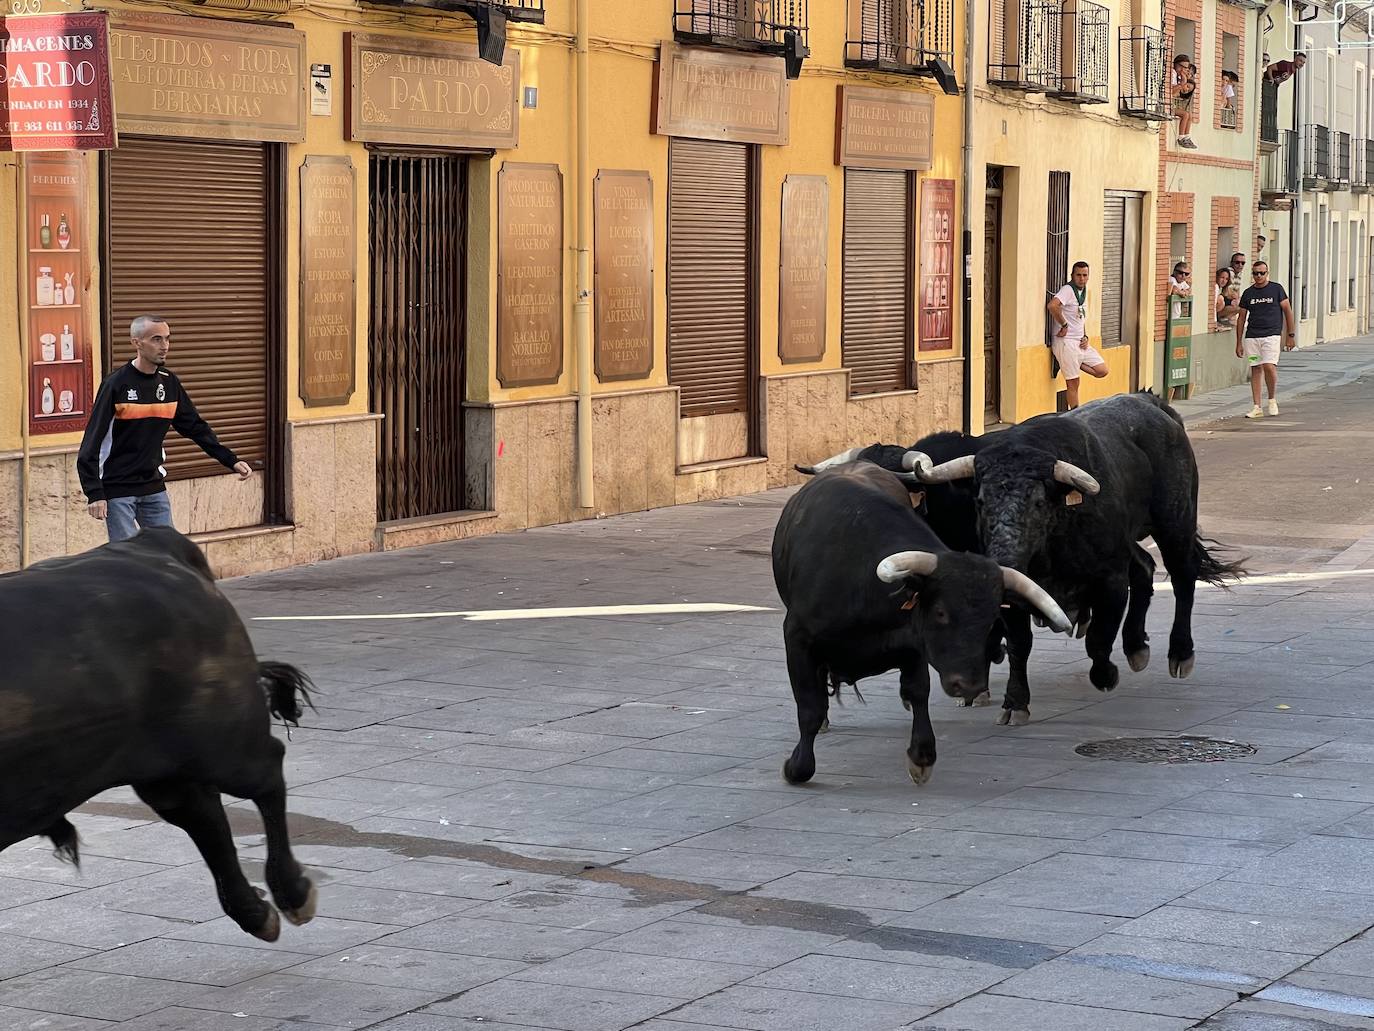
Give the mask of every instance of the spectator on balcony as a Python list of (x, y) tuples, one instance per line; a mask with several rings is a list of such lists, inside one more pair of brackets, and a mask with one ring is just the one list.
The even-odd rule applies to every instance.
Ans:
[(1232, 282), (1238, 284), (1242, 284), (1246, 265), (1246, 255), (1242, 252), (1234, 252), (1231, 257), (1229, 267), (1230, 269)]
[(1228, 329), (1233, 327), (1236, 316), (1239, 311), (1239, 288), (1233, 281), (1229, 267), (1223, 267), (1215, 271), (1214, 301), (1215, 319), (1219, 326)]
[(1235, 109), (1236, 87), (1239, 83), (1239, 76), (1233, 71), (1223, 70), (1221, 74), (1222, 80), (1222, 89), (1223, 109), (1230, 111)]
[(1290, 78), (1299, 70), (1305, 66), (1307, 56), (1302, 51), (1294, 54), (1292, 60), (1283, 60), (1267, 65), (1264, 74), (1265, 79), (1277, 85), (1286, 81)]
[(1170, 82), (1170, 91), (1173, 98), (1173, 111), (1178, 120), (1177, 145), (1187, 149), (1196, 149), (1196, 145), (1189, 136), (1192, 120), (1191, 106), (1196, 87), (1196, 71), (1188, 55), (1180, 54), (1174, 58)]
[(1091, 346), (1086, 328), (1087, 309), (1086, 302), (1086, 290), (1089, 277), (1089, 265), (1079, 260), (1072, 265), (1071, 279), (1049, 302), (1047, 306), (1055, 327), (1051, 345), (1052, 352), (1064, 373), (1066, 405), (1071, 409), (1078, 407), (1080, 378), (1083, 371), (1095, 378), (1107, 377), (1108, 371), (1107, 364), (1099, 352)]
[(1168, 296), (1191, 297), (1191, 273), (1186, 262), (1180, 261), (1175, 264), (1170, 278)]
[(1257, 244), (1256, 248), (1257, 252), (1257, 259), (1262, 256), (1267, 242), (1267, 237), (1263, 235), (1259, 235), (1257, 238)]

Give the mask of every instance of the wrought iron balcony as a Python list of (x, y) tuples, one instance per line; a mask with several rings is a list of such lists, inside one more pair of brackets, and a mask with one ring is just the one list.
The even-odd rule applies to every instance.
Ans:
[(954, 3), (950, 0), (849, 0), (849, 27), (845, 61), (847, 66), (913, 74), (935, 74), (934, 62), (942, 61), (951, 74), (954, 60), (953, 43)]
[(1057, 87), (1061, 73), (1062, 7), (1060, 0), (989, 0), (989, 40), (988, 81), (990, 85), (1033, 92), (1047, 92)]
[(1237, 128), (1238, 118), (1238, 110), (1234, 107), (1222, 107), (1219, 111), (1220, 128), (1233, 130)]
[(1279, 147), (1278, 108), (1278, 85), (1266, 79), (1261, 79), (1261, 95), (1259, 148), (1262, 153), (1266, 153)]
[(1141, 25), (1123, 26), (1119, 33), (1120, 110), (1123, 115), (1150, 120), (1166, 120), (1170, 117), (1167, 89), (1171, 47), (1169, 39), (1160, 29)]
[(1332, 151), (1331, 131), (1325, 126), (1312, 124), (1306, 127), (1303, 143), (1302, 168), (1303, 188), (1327, 190), (1332, 182)]
[(674, 37), (680, 42), (783, 55), (786, 62), (788, 78), (798, 78), (803, 59), (808, 56), (808, 0), (674, 0)]
[(1355, 139), (1353, 149), (1351, 187), (1353, 192), (1368, 193), (1374, 190), (1374, 139)]
[(1332, 160), (1331, 179), (1336, 189), (1348, 189), (1351, 181), (1352, 149), (1352, 139), (1349, 133), (1339, 131), (1331, 133), (1331, 152)]
[(1279, 141), (1277, 147), (1261, 157), (1261, 206), (1267, 209), (1286, 209), (1291, 207), (1291, 198), (1298, 193), (1299, 175), (1299, 150), (1296, 139), (1297, 134), (1292, 130), (1284, 130), (1279, 133)]
[(485, 61), (499, 65), (503, 61), (506, 38), (506, 26), (509, 21), (543, 23), (545, 19), (544, 0), (365, 0), (365, 2), (395, 9), (422, 9), (426, 12), (448, 12), (468, 14), (477, 23), (479, 56)]
[(1107, 7), (1084, 0), (1064, 0), (1061, 17), (1061, 67), (1057, 82), (1050, 92), (1052, 96), (1078, 103), (1107, 103), (1109, 99), (1108, 89), (1110, 38), (1110, 13)]

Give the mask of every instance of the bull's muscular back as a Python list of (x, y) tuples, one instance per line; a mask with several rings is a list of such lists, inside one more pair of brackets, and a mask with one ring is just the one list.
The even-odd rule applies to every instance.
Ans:
[(194, 543), (166, 528), (75, 556), (52, 560), (0, 578), (0, 649), (11, 659), (0, 687), (0, 846), (27, 816), (60, 814), (112, 785), (156, 779), (162, 771), (184, 764), (201, 730), (212, 727), (220, 747), (234, 750), (243, 734), (266, 731), (268, 718), (250, 640), (236, 612), (212, 582), (208, 566)]
[(910, 618), (892, 598), (894, 587), (877, 580), (876, 567), (882, 559), (901, 550), (945, 551), (944, 545), (912, 508), (910, 494), (896, 475), (869, 463), (859, 462), (822, 472), (802, 486), (784, 508), (775, 533), (772, 552), (775, 584), (790, 614), (819, 636), (843, 633), (850, 628), (910, 624)]

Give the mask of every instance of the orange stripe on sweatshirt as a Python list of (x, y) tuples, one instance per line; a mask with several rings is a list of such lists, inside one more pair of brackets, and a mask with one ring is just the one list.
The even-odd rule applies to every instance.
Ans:
[(176, 413), (177, 402), (173, 401), (147, 404), (133, 402), (115, 403), (115, 418), (123, 420), (153, 418), (173, 419)]

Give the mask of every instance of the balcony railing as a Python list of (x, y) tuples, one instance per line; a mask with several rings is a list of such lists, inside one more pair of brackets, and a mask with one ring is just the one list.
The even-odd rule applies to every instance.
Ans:
[(808, 28), (808, 0), (674, 0), (674, 37), (682, 42), (778, 54), (786, 59), (788, 78), (799, 76), (802, 60), (810, 54), (807, 46)]
[(1078, 103), (1107, 103), (1109, 99), (1108, 87), (1110, 42), (1110, 13), (1107, 7), (1084, 0), (1064, 0), (1061, 16), (1061, 69), (1056, 83), (1050, 91), (1051, 95)]
[(1374, 139), (1355, 139), (1353, 149), (1351, 187), (1353, 192), (1367, 193), (1374, 189)]
[(954, 60), (953, 45), (953, 0), (849, 0), (849, 37), (846, 48), (846, 66), (913, 74), (931, 73), (930, 62), (941, 60), (952, 66)]
[(1316, 189), (1325, 189), (1332, 179), (1331, 142), (1331, 133), (1327, 127), (1313, 124), (1306, 127), (1303, 149), (1302, 168), (1303, 185), (1307, 188)]
[(1148, 26), (1135, 25), (1121, 27), (1119, 35), (1120, 110), (1122, 114), (1142, 119), (1165, 120), (1169, 118), (1167, 87), (1171, 45), (1168, 37), (1159, 29)]
[(1261, 152), (1267, 152), (1279, 147), (1278, 111), (1278, 85), (1264, 78), (1261, 82), (1261, 102), (1259, 144)]
[(1331, 133), (1332, 139), (1332, 164), (1331, 179), (1338, 188), (1349, 188), (1351, 180), (1352, 162), (1352, 137), (1348, 132), (1337, 132)]
[[(1299, 150), (1296, 144), (1296, 133), (1292, 130), (1282, 130), (1277, 148), (1261, 156), (1261, 186), (1262, 206), (1272, 209), (1281, 206), (1274, 201), (1286, 197), (1297, 195), (1299, 180)], [(1285, 201), (1283, 206), (1288, 206), (1292, 201)]]
[(1035, 92), (1047, 92), (1058, 87), (1061, 72), (1062, 6), (1059, 0), (990, 0), (988, 79), (990, 85)]
[(1236, 129), (1238, 112), (1236, 108), (1232, 107), (1222, 107), (1219, 112), (1220, 127), (1224, 129)]

